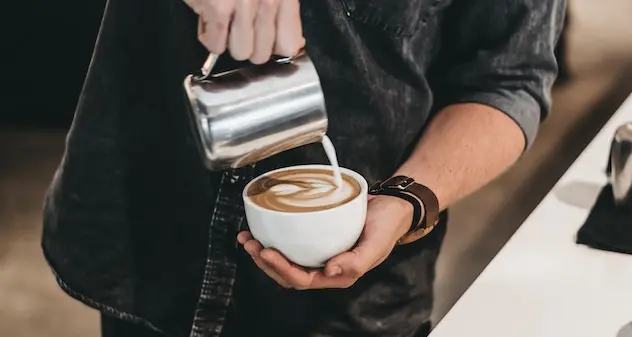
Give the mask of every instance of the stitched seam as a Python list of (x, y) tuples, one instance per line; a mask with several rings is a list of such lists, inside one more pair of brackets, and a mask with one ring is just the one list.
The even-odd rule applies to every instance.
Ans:
[(52, 265), (48, 255), (44, 250), (44, 255), (49, 264), (51, 270), (60, 288), (70, 296), (78, 300), (88, 306), (100, 311), (107, 313), (120, 319), (128, 321), (132, 323), (141, 324), (157, 332), (164, 334), (164, 331), (152, 324), (149, 320), (133, 314), (122, 311), (97, 301), (75, 290), (67, 283), (63, 279), (56, 269)]
[(388, 22), (384, 22), (373, 15), (360, 14), (352, 12), (346, 0), (339, 0), (339, 1), (346, 16), (354, 20), (378, 29), (395, 38), (407, 38), (412, 36), (424, 25), (425, 25), (435, 12), (436, 7), (444, 0), (435, 0), (429, 7), (422, 16), (407, 29), (401, 26), (391, 26)]
[[(237, 248), (233, 231), (238, 231), (244, 221), (245, 215), (241, 194), (247, 182), (252, 179), (254, 165), (247, 168), (225, 171), (222, 176), (219, 186), (209, 229), (209, 242), (204, 277), (190, 335), (192, 337), (216, 337), (220, 335), (226, 322), (229, 307), (232, 299), (236, 275), (237, 266), (232, 254)], [(230, 247), (231, 240), (235, 241), (235, 246)]]
[[(209, 226), (209, 233), (211, 230), (211, 228), (215, 223), (219, 207), (219, 203), (221, 195), (224, 185), (225, 178), (228, 173), (224, 172), (221, 177), (219, 184), (213, 212)], [(196, 337), (201, 335), (201, 329), (195, 323), (200, 319), (201, 311), (201, 302), (203, 301), (201, 291), (200, 293), (200, 297), (198, 300), (196, 311), (194, 316), (192, 329), (191, 333), (191, 337)], [(205, 270), (202, 282), (202, 288), (208, 285), (210, 276), (210, 268), (207, 266), (212, 263), (210, 253), (206, 260)], [(210, 252), (210, 237), (209, 239), (209, 254)]]

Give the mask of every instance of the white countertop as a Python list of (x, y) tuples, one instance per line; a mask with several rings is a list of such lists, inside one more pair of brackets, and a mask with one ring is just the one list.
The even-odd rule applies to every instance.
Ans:
[(597, 250), (575, 243), (576, 234), (586, 219), (601, 189), (607, 182), (605, 171), (609, 155), (611, 141), (617, 128), (627, 122), (632, 122), (632, 96), (630, 96), (599, 133), (524, 223), (432, 332), (431, 337), (616, 337), (621, 328), (632, 320), (632, 255), (621, 254)]

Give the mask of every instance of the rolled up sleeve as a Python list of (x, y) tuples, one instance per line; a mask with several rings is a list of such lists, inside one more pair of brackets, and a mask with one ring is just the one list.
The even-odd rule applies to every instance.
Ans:
[(498, 0), (456, 1), (445, 13), (443, 32), (443, 47), (429, 76), (435, 97), (435, 106), (439, 108), (458, 103), (479, 103), (495, 108), (514, 120), (524, 133), (526, 150), (533, 144), (540, 122), (549, 114), (551, 106), (550, 92), (557, 73), (557, 65), (554, 52), (563, 24), (566, 0)]

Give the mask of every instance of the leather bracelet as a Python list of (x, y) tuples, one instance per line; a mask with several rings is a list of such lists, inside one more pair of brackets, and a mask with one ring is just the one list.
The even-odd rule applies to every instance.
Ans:
[(379, 181), (372, 185), (369, 190), (369, 194), (376, 195), (386, 195), (400, 198), (411, 203), (414, 209), (412, 222), (409, 231), (398, 240), (397, 244), (406, 244), (418, 240), (431, 232), (438, 222), (439, 218), (439, 204), (436, 195), (427, 187), (417, 183), (411, 178), (403, 176), (397, 176), (383, 181)]

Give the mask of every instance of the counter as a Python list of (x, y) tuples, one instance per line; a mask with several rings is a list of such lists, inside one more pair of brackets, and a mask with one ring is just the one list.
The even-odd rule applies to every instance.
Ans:
[(618, 110), (528, 218), (432, 332), (431, 337), (617, 337), (617, 333), (632, 320), (632, 255), (607, 252), (593, 249), (575, 242), (576, 234), (586, 219), (602, 187), (607, 183), (606, 168), (612, 139), (617, 128), (627, 122), (632, 122), (632, 95)]

